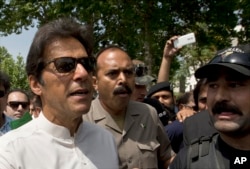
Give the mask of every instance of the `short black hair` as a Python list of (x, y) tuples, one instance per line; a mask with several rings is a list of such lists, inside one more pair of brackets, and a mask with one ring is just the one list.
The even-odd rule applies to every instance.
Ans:
[(44, 67), (44, 58), (45, 60), (44, 52), (45, 48), (52, 43), (55, 39), (60, 38), (65, 38), (72, 37), (78, 40), (85, 48), (88, 55), (88, 56), (92, 56), (93, 44), (92, 30), (89, 26), (85, 25), (82, 25), (77, 22), (76, 19), (70, 18), (60, 18), (58, 19), (50, 22), (44, 25), (40, 28), (38, 30), (36, 34), (30, 47), (26, 62), (26, 71), (28, 76), (33, 74), (41, 83), (41, 73)]
[(191, 98), (192, 100), (193, 96), (193, 91), (188, 91), (190, 92), (186, 92), (177, 98), (176, 103), (176, 104), (178, 107), (182, 104), (188, 104)]
[(9, 95), (10, 94), (14, 92), (18, 92), (23, 93), (27, 98), (27, 100), (30, 104), (30, 100), (29, 95), (26, 91), (22, 89), (16, 88), (17, 89), (12, 89), (9, 91), (8, 91), (7, 95), (7, 99)]

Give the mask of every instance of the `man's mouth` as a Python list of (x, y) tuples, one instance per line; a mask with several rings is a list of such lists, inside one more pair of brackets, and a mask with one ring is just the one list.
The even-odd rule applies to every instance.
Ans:
[(77, 90), (71, 93), (70, 92), (70, 96), (77, 96), (86, 95), (90, 92), (86, 89), (79, 89), (81, 90)]

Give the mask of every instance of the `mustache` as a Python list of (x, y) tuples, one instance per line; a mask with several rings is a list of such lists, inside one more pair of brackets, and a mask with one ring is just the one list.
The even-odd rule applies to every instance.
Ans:
[(127, 94), (131, 94), (132, 93), (132, 89), (128, 86), (126, 85), (122, 85), (124, 86), (119, 86), (114, 89), (113, 94), (115, 95), (127, 93)]
[(240, 111), (242, 110), (237, 109), (239, 108), (235, 106), (227, 103), (228, 102), (217, 102), (212, 108), (213, 115), (214, 114), (219, 114), (223, 112), (232, 112), (232, 113), (241, 115), (244, 114)]

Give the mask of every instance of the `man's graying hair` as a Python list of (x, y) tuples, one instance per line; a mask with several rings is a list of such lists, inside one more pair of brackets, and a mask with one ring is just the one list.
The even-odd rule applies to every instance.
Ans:
[(59, 38), (67, 38), (72, 37), (78, 40), (85, 48), (88, 55), (88, 56), (92, 56), (93, 44), (92, 29), (86, 25), (82, 25), (78, 23), (75, 19), (71, 18), (62, 18), (55, 20), (44, 25), (40, 28), (38, 30), (34, 38), (29, 51), (26, 62), (26, 71), (28, 76), (31, 75), (35, 76), (39, 81), (42, 84), (41, 73), (44, 67), (44, 64), (46, 56), (44, 56), (44, 52), (46, 47), (50, 45), (53, 41)]

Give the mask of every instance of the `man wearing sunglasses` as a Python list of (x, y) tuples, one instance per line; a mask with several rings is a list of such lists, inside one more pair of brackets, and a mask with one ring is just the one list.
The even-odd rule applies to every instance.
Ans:
[(14, 89), (9, 92), (8, 91), (7, 98), (7, 103), (6, 108), (4, 113), (9, 117), (13, 119), (20, 119), (24, 114), (24, 113), (29, 111), (29, 108), (30, 102), (28, 94), (23, 90), (21, 89)]
[(11, 122), (11, 118), (8, 117), (3, 113), (6, 106), (6, 93), (9, 91), (10, 87), (10, 83), (9, 76), (3, 72), (1, 70), (0, 73), (0, 136), (6, 133), (11, 130), (10, 123)]
[(202, 79), (203, 78), (207, 78), (208, 91), (207, 92), (207, 105), (209, 114), (212, 122), (215, 128), (218, 132), (210, 136), (204, 136), (192, 141), (191, 145), (181, 150), (170, 167), (171, 169), (192, 168), (230, 168), (232, 169), (237, 168), (250, 169), (250, 106), (249, 102), (250, 98), (250, 44), (246, 44), (228, 48), (218, 52), (216, 56), (207, 64), (198, 69), (195, 73), (196, 78)]
[(90, 29), (85, 25), (80, 25), (77, 20), (66, 18), (59, 18), (40, 27), (33, 40), (27, 57), (26, 70), (30, 87), (33, 92), (40, 97), (42, 104), (42, 110), (39, 116), (35, 119), (14, 130), (11, 131), (0, 138), (0, 168), (16, 168), (35, 169), (44, 168), (77, 169), (118, 168), (118, 160), (116, 147), (114, 139), (111, 133), (96, 125), (83, 121), (82, 115), (88, 112), (92, 99), (93, 92), (92, 75), (95, 65), (95, 60), (91, 57), (92, 53), (92, 45)]

